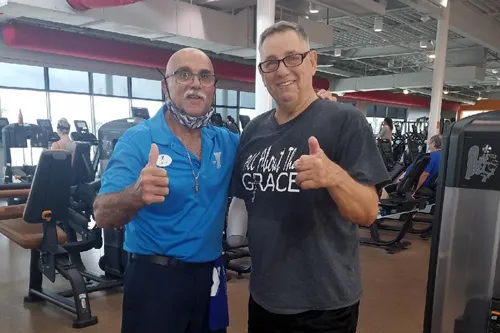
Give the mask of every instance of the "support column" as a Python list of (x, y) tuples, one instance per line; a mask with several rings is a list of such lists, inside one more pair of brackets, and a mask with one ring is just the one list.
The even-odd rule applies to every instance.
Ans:
[(442, 9), (442, 13), (438, 21), (438, 28), (437, 33), (434, 65), (433, 72), (433, 78), (431, 100), (428, 133), (428, 140), (434, 135), (439, 134), (438, 122), (441, 116), (443, 89), (446, 61), (447, 47), (449, 27), (449, 18), (451, 1), (448, 1), (448, 6)]
[(255, 109), (257, 114), (261, 114), (272, 109), (272, 98), (268, 92), (262, 80), (258, 67), (258, 65), (261, 61), (258, 46), (259, 46), (260, 34), (268, 27), (275, 23), (275, 0), (257, 0), (256, 39), (256, 66), (255, 89)]

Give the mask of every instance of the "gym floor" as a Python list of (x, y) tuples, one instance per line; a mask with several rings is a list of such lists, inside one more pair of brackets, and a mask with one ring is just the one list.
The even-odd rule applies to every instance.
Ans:
[[(361, 304), (358, 333), (372, 333), (376, 332), (391, 333), (418, 333), (422, 331), (430, 241), (421, 240), (418, 236), (410, 235), (406, 238), (413, 243), (408, 250), (392, 255), (379, 248), (361, 246), (361, 253), (364, 296)], [(3, 258), (0, 262), (0, 331), (4, 333), (57, 333), (76, 332), (72, 327), (72, 314), (50, 304), (40, 303), (23, 305), (23, 299), (28, 288), (30, 252), (12, 243), (0, 234), (0, 252)], [(91, 303), (93, 314), (99, 317), (99, 324), (80, 330), (87, 333), (106, 332), (104, 333), (120, 332), (121, 314), (121, 290), (91, 293)], [(246, 333), (246, 327), (248, 292), (248, 277), (230, 279), (228, 286), (230, 313), (231, 319), (229, 333)], [(99, 251), (84, 253), (83, 259), (88, 269), (98, 272), (97, 260), (101, 257)], [(67, 285), (65, 280), (58, 278), (55, 287), (48, 282), (44, 286), (67, 289)]]

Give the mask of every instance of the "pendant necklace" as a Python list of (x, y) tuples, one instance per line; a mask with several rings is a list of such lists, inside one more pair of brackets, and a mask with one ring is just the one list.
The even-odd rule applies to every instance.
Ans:
[(186, 147), (186, 151), (187, 155), (191, 168), (194, 181), (194, 185), (193, 190), (196, 197), (199, 190), (199, 183), (198, 181), (201, 169), (202, 153), (202, 149), (200, 149), (200, 167), (197, 174), (195, 174), (194, 167), (193, 163), (192, 162), (190, 154), (187, 148)]

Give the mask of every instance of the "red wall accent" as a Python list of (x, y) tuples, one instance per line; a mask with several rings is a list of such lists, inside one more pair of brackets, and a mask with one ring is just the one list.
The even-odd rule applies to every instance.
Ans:
[[(173, 51), (142, 45), (93, 37), (57, 30), (16, 23), (10, 23), (3, 26), (2, 33), (4, 43), (11, 47), (21, 49), (102, 61), (153, 68), (163, 69)], [(212, 59), (215, 72), (218, 78), (254, 83), (255, 79), (255, 67), (223, 60)], [(323, 89), (328, 90), (329, 84), (328, 80), (320, 77), (314, 77), (313, 82), (315, 89)]]
[[(419, 96), (408, 95), (400, 94), (396, 94), (389, 91), (368, 91), (366, 92), (357, 92), (347, 93), (340, 98), (345, 99), (349, 99), (367, 101), (378, 103), (397, 105), (414, 107), (425, 108), (430, 109), (430, 98)], [(458, 111), (460, 108), (460, 104), (452, 102), (446, 101), (442, 101), (442, 110)]]
[(103, 8), (110, 7), (114, 7), (132, 4), (143, 0), (67, 0), (67, 3), (76, 10), (81, 11), (85, 11), (91, 9)]

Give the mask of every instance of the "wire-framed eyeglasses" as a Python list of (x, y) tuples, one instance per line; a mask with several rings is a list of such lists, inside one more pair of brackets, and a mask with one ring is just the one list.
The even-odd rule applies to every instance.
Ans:
[(216, 85), (217, 80), (216, 76), (210, 72), (206, 71), (202, 71), (196, 74), (188, 70), (178, 70), (173, 73), (164, 77), (167, 79), (173, 76), (178, 84), (184, 85), (193, 83), (195, 76), (198, 77), (199, 81), (202, 86), (209, 87)]
[(295, 67), (300, 66), (303, 62), (305, 58), (310, 52), (310, 50), (303, 53), (289, 55), (281, 59), (277, 59), (269, 60), (264, 61), (259, 64), (259, 69), (264, 73), (270, 73), (278, 70), (281, 62), (283, 62), (286, 67)]

